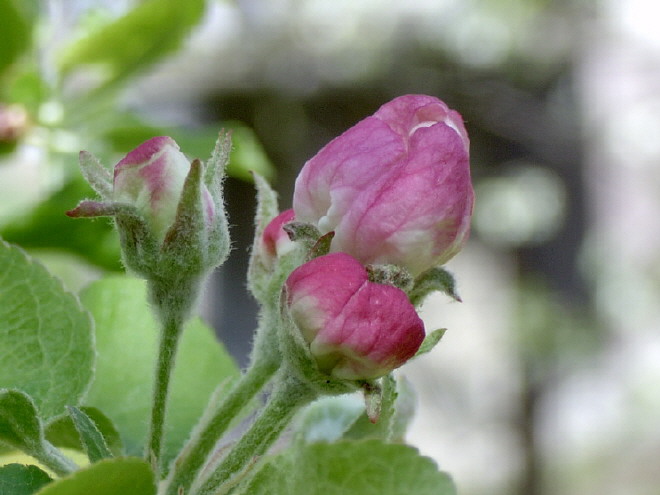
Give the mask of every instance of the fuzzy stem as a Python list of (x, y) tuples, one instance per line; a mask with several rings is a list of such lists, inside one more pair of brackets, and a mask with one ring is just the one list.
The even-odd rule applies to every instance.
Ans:
[(58, 449), (49, 442), (44, 440), (41, 444), (39, 452), (30, 452), (32, 456), (59, 476), (65, 476), (73, 472), (79, 468), (73, 461), (68, 458)]
[(197, 495), (212, 495), (218, 492), (219, 488), (226, 483), (235, 483), (234, 477), (239, 475), (249, 467), (257, 457), (265, 453), (281, 434), (299, 409), (313, 400), (317, 397), (317, 392), (284, 367), (280, 371), (275, 388), (267, 404), (255, 422), (202, 484), (190, 493)]
[(168, 495), (177, 495), (181, 493), (187, 493), (190, 487), (204, 466), (208, 457), (213, 450), (219, 439), (226, 431), (231, 423), (250, 402), (270, 379), (278, 367), (279, 363), (271, 361), (256, 361), (233, 386), (231, 390), (215, 410), (208, 420), (197, 429), (188, 443), (181, 452), (175, 461), (164, 492)]
[(162, 448), (167, 401), (171, 377), (174, 365), (179, 338), (183, 327), (182, 319), (170, 317), (164, 324), (161, 332), (155, 378), (149, 435), (145, 455), (146, 459), (151, 462), (155, 472), (158, 473)]
[(227, 430), (232, 422), (269, 381), (281, 365), (281, 357), (277, 343), (279, 322), (278, 313), (279, 307), (276, 301), (270, 301), (262, 307), (253, 349), (250, 366), (213, 411), (197, 428), (174, 462), (163, 492), (167, 495), (179, 495), (181, 489), (186, 494), (205, 465), (208, 458), (218, 441)]

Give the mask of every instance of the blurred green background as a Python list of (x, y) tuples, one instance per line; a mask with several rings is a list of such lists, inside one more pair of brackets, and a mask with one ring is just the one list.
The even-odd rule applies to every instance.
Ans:
[(390, 99), (403, 93), (426, 93), (440, 97), (463, 115), (471, 138), (472, 168), (477, 198), (472, 237), (466, 249), (448, 265), (458, 278), (463, 305), (435, 296), (422, 308), (428, 328), (449, 327), (442, 345), (402, 371), (418, 390), (419, 410), (408, 439), (453, 474), (463, 495), (660, 495), (660, 400), (659, 269), (660, 127), (660, 8), (651, 0), (332, 0), (42, 0), (0, 0), (0, 236), (31, 251), (75, 290), (106, 272), (121, 270), (115, 235), (107, 221), (74, 221), (62, 213), (92, 193), (78, 172), (77, 151), (88, 149), (110, 167), (136, 145), (154, 135), (171, 134), (190, 157), (208, 158), (219, 128), (233, 128), (235, 142), (226, 194), (235, 248), (229, 262), (214, 275), (201, 309), (240, 364), (245, 362), (257, 309), (244, 290), (247, 254), (252, 235), (254, 196), (248, 170), (259, 170), (278, 187), (283, 208), (290, 206), (294, 178), (303, 163), (328, 141)]

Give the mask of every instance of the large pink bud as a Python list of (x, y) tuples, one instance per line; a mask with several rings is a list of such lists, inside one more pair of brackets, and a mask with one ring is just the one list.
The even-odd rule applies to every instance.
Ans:
[(291, 273), (286, 282), (287, 300), (291, 317), (300, 332), (320, 370), (336, 378), (354, 380), (377, 378), (402, 365), (416, 353), (424, 338), (424, 325), (404, 292), (392, 286), (370, 282), (365, 268), (354, 258), (344, 253), (332, 253), (314, 259), (299, 267)]
[[(114, 175), (113, 200), (119, 203), (127, 203), (136, 207), (149, 223), (156, 239), (163, 240), (167, 231), (174, 222), (183, 187), (191, 166), (190, 162), (180, 150), (176, 142), (168, 136), (151, 138), (129, 153), (115, 166)], [(211, 222), (215, 212), (214, 203), (206, 186), (202, 185), (202, 197), (207, 224)]]
[(349, 253), (364, 264), (395, 264), (406, 268), (414, 275), (446, 262), (460, 250), (468, 236), (474, 198), (469, 169), (469, 141), (461, 116), (437, 98), (423, 95), (405, 95), (386, 103), (374, 115), (363, 120), (328, 144), (306, 163), (296, 181), (293, 204), (296, 220), (315, 224), (322, 233), (335, 232), (330, 250)]

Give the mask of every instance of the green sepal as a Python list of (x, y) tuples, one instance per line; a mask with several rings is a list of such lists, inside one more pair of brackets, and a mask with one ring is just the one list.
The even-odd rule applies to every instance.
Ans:
[(321, 236), (317, 240), (309, 250), (307, 257), (308, 261), (315, 258), (326, 255), (330, 252), (330, 246), (336, 232), (332, 231)]
[(257, 192), (257, 204), (255, 216), (255, 232), (248, 266), (247, 279), (248, 288), (255, 298), (260, 301), (263, 301), (267, 294), (267, 288), (273, 273), (273, 267), (267, 265), (261, 249), (261, 241), (265, 229), (268, 225), (279, 213), (278, 206), (277, 194), (263, 177), (257, 173), (253, 172), (254, 181)]
[(424, 340), (416, 353), (414, 357), (418, 357), (431, 351), (440, 341), (446, 332), (447, 329), (443, 328), (444, 329), (437, 329), (427, 334)]
[(376, 283), (390, 285), (398, 288), (406, 292), (410, 291), (413, 286), (413, 277), (406, 269), (395, 265), (388, 264), (386, 265), (367, 265), (366, 268), (368, 275), (370, 281)]
[(223, 186), (232, 148), (231, 131), (224, 131), (220, 132), (210, 159), (206, 163), (203, 180), (209, 191), (213, 200), (215, 208), (215, 215), (214, 220), (208, 228), (207, 251), (207, 257), (210, 262), (216, 263), (213, 267), (220, 265), (226, 260), (230, 250), (230, 237), (227, 216), (224, 201), (224, 191)]
[(113, 179), (111, 174), (92, 153), (82, 150), (79, 154), (79, 161), (82, 174), (85, 179), (104, 201), (110, 201), (113, 196)]
[(178, 206), (175, 219), (165, 236), (161, 250), (162, 259), (159, 264), (165, 279), (177, 279), (183, 272), (197, 275), (211, 268), (208, 265), (210, 261), (207, 257), (207, 235), (203, 208), (202, 191), (202, 177), (204, 173), (201, 161), (196, 159), (191, 164), (189, 172), (185, 180)]
[(410, 300), (415, 306), (419, 306), (428, 295), (434, 292), (439, 291), (449, 296), (458, 302), (462, 302), (456, 288), (456, 283), (452, 274), (448, 271), (441, 267), (434, 267), (422, 273), (415, 279), (413, 287), (409, 294)]
[(75, 427), (79, 434), (81, 443), (91, 463), (97, 462), (105, 458), (113, 457), (102, 434), (92, 419), (80, 409), (69, 405), (67, 409)]
[(136, 207), (128, 204), (114, 203), (115, 212), (114, 217), (119, 235), (123, 262), (127, 268), (142, 276), (147, 278), (153, 275), (157, 271), (159, 263), (159, 247), (158, 242), (145, 218), (141, 215)]
[(297, 221), (293, 221), (284, 226), (283, 228), (287, 233), (292, 241), (301, 242), (307, 249), (309, 251), (314, 247), (322, 235), (318, 228), (312, 224)]

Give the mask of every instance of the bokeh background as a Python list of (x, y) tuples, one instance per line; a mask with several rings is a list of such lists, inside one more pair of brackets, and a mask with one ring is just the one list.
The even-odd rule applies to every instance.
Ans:
[(87, 148), (110, 164), (149, 136), (166, 133), (174, 136), (189, 155), (207, 157), (220, 127), (234, 128), (235, 149), (226, 192), (235, 246), (230, 261), (213, 276), (202, 310), (240, 364), (245, 364), (257, 308), (244, 289), (247, 256), (253, 228), (254, 195), (247, 171), (254, 168), (269, 177), (280, 193), (282, 209), (290, 206), (294, 177), (304, 162), (328, 141), (396, 95), (411, 93), (435, 94), (462, 113), (471, 137), (472, 169), (477, 198), (472, 237), (466, 249), (447, 265), (457, 278), (464, 304), (434, 295), (422, 308), (428, 328), (449, 328), (436, 350), (405, 367), (403, 373), (418, 392), (418, 410), (408, 440), (453, 475), (462, 495), (660, 495), (660, 273), (660, 6), (653, 0), (189, 0), (0, 0), (0, 237), (23, 246), (60, 275), (73, 290), (108, 271), (120, 270), (115, 235), (105, 222), (75, 222), (62, 215), (90, 192), (77, 173), (77, 151)]

